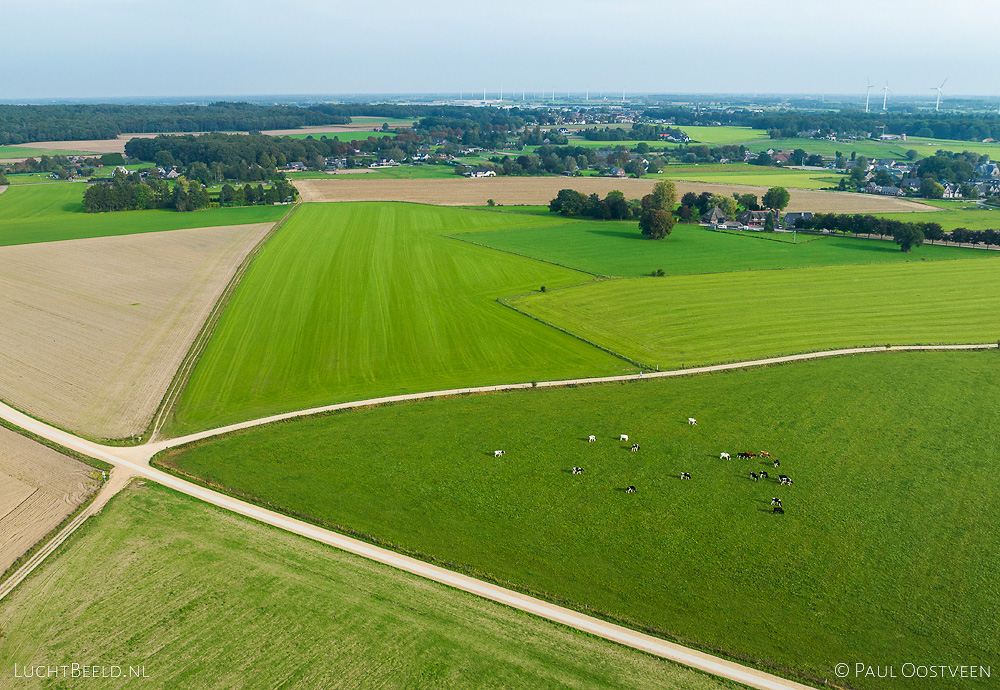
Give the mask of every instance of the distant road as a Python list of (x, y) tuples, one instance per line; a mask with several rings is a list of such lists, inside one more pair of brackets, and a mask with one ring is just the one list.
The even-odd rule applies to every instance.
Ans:
[[(330, 411), (399, 401), (451, 396), (469, 393), (512, 390), (533, 387), (528, 383), (445, 390), (356, 401), (273, 416), (167, 440), (131, 447), (112, 447), (94, 443), (34, 419), (0, 402), (0, 417), (21, 428), (65, 447), (112, 464), (116, 467), (107, 491), (102, 491), (101, 502), (93, 505), (51, 543), (32, 559), (31, 569), (38, 566), (65, 538), (132, 476), (145, 478), (222, 508), (334, 547), (547, 619), (721, 677), (764, 690), (805, 690), (808, 686), (710, 655), (558, 606), (545, 601), (408, 557), (239, 500), (179, 478), (149, 466), (149, 460), (162, 449), (268, 423)], [(873, 352), (917, 350), (964, 350), (998, 348), (996, 343), (946, 346), (910, 346), (855, 348), (811, 353), (679, 370), (620, 376), (558, 381), (538, 382), (535, 387), (553, 387), (667, 377), (744, 368), (795, 361)], [(0, 598), (13, 587), (14, 583), (0, 590)], [(22, 580), (29, 570), (18, 574)]]

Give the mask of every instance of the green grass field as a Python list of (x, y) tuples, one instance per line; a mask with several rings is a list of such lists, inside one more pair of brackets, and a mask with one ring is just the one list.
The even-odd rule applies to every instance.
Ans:
[(766, 131), (747, 127), (717, 126), (679, 126), (695, 143), (703, 143), (712, 146), (747, 143), (768, 138)]
[[(654, 242), (642, 236), (634, 222), (584, 220), (558, 225), (474, 232), (456, 236), (459, 238), (600, 275), (632, 277), (649, 274), (661, 268), (669, 275), (849, 264), (937, 260), (985, 257), (983, 252), (971, 249), (925, 245), (906, 255), (892, 242), (857, 238), (798, 235), (799, 244), (773, 241), (760, 233), (730, 234), (710, 231), (697, 225), (677, 224), (669, 237)], [(536, 217), (557, 218), (538, 207)], [(519, 215), (513, 206), (508, 215)], [(780, 238), (791, 240), (791, 235), (780, 234)]]
[(590, 280), (589, 275), (443, 237), (444, 233), (545, 224), (538, 217), (396, 203), (303, 204), (256, 258), (236, 291), (174, 411), (172, 434), (270, 414), (354, 399), (446, 388), (618, 372), (628, 365), (572, 337), (538, 323), (496, 302), (497, 298)]
[[(1000, 511), (1000, 490), (995, 480), (1000, 382), (996, 351), (977, 353), (883, 353), (697, 377), (431, 401), (326, 416), (252, 430), (170, 452), (165, 463), (246, 497), (451, 565), (747, 660), (824, 680), (837, 662), (858, 660), (887, 665), (922, 659), (1000, 666), (994, 623), (1000, 615), (1000, 536), (989, 517)], [(795, 485), (749, 481), (749, 470), (775, 472), (768, 461), (736, 461), (736, 451), (769, 449)], [(855, 681), (860, 688), (914, 687), (901, 680)], [(636, 455), (616, 439), (621, 432), (642, 446)], [(770, 514), (772, 496), (781, 496), (787, 514)], [(968, 680), (933, 687), (988, 687)], [(734, 461), (719, 461), (720, 450), (732, 453)], [(582, 476), (569, 474), (573, 465), (585, 467)], [(507, 450), (502, 461), (493, 458), (495, 448)], [(691, 472), (691, 482), (677, 479), (680, 471)]]
[(324, 137), (329, 139), (338, 138), (341, 142), (354, 141), (362, 141), (370, 137), (380, 138), (386, 136), (391, 138), (396, 136), (396, 132), (378, 132), (371, 130), (355, 130), (357, 131), (337, 132), (308, 132), (299, 134), (281, 135), (288, 138), (304, 140), (310, 138), (318, 140)]
[(288, 211), (288, 206), (254, 207), (215, 209), (184, 213), (168, 210), (154, 210), (91, 214), (84, 212), (81, 201), (85, 190), (85, 184), (64, 184), (12, 186), (0, 196), (0, 246), (117, 235), (122, 235), (201, 227), (233, 225), (279, 221)]
[(767, 187), (782, 186), (790, 188), (817, 189), (835, 187), (843, 176), (833, 171), (827, 170), (817, 171), (758, 166), (741, 164), (725, 164), (668, 166), (663, 172), (646, 176), (652, 179), (669, 179), (710, 183), (754, 185)]
[[(0, 646), (0, 662), (13, 678), (13, 666), (74, 664), (144, 667), (147, 678), (111, 683), (114, 687), (173, 688), (296, 687), (327, 688), (370, 687), (561, 687), (594, 688), (639, 687), (716, 689), (736, 686), (580, 633), (216, 509), (156, 485), (125, 490), (0, 605), (0, 622), (6, 634)], [(54, 682), (19, 680), (18, 688), (63, 687), (71, 680)]]
[(39, 158), (42, 156), (55, 156), (60, 155), (65, 156), (76, 155), (95, 156), (99, 157), (101, 154), (93, 154), (81, 151), (61, 150), (53, 150), (15, 146), (0, 146), (0, 160), (5, 159), (17, 159), (29, 157)]
[[(1000, 209), (977, 206), (974, 201), (927, 201), (926, 203), (943, 208), (941, 212), (927, 214), (925, 222), (937, 222), (947, 231), (960, 227), (976, 230), (992, 228), (1000, 230)], [(892, 213), (888, 214), (875, 214), (882, 217), (905, 221), (914, 221), (914, 215), (909, 213)]]
[(664, 368), (750, 359), (824, 349), (878, 344), (910, 344), (996, 342), (1000, 336), (1000, 275), (994, 254), (980, 259), (876, 265), (833, 266), (771, 271), (612, 280), (517, 298), (514, 305), (532, 315), (646, 365)]

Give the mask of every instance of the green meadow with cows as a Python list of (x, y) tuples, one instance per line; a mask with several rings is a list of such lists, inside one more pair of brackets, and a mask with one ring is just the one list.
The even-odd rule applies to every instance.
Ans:
[[(1000, 614), (1000, 537), (988, 518), (1000, 509), (1000, 490), (994, 480), (1000, 380), (996, 350), (976, 352), (880, 353), (689, 377), (559, 389), (536, 389), (357, 410), (245, 431), (161, 454), (154, 463), (250, 500), (392, 548), (726, 656), (818, 682), (831, 677), (835, 662), (871, 659), (898, 666), (914, 659), (967, 659), (1000, 667), (994, 624)], [(857, 688), (909, 687), (902, 681), (857, 680)], [(762, 457), (740, 461), (736, 452), (767, 450), (781, 467)], [(934, 687), (988, 687), (966, 679)], [(785, 514), (772, 513), (771, 498), (781, 498)], [(791, 487), (776, 482), (778, 472), (793, 478)], [(750, 471), (771, 476), (752, 482)]]

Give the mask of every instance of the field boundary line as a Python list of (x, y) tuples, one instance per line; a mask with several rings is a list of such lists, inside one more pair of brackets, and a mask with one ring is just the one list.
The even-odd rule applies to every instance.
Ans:
[(299, 205), (297, 202), (261, 239), (247, 254), (220, 295), (174, 375), (159, 405), (143, 435), (152, 441), (161, 428), (172, 411), (173, 407), (186, 385), (194, 368), (215, 331), (222, 315), (252, 262), (267, 243), (287, 221)]

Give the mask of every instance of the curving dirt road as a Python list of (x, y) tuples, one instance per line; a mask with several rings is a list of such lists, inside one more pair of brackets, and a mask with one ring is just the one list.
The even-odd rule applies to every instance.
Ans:
[[(351, 402), (273, 416), (177, 438), (131, 447), (108, 447), (88, 441), (34, 419), (0, 402), (0, 417), (21, 428), (69, 448), (112, 464), (116, 467), (112, 480), (95, 503), (18, 573), (20, 581), (65, 539), (89, 515), (96, 511), (131, 476), (143, 477), (217, 506), (334, 547), (518, 609), (570, 627), (756, 688), (767, 690), (805, 690), (807, 686), (669, 642), (390, 551), (262, 508), (197, 485), (151, 467), (148, 461), (161, 449), (276, 421), (334, 410), (398, 401), (458, 395), (466, 393), (510, 390), (532, 387), (527, 383), (436, 391)], [(643, 374), (537, 383), (537, 387), (551, 387), (676, 376), (870, 352), (917, 350), (961, 350), (999, 348), (997, 343), (947, 346), (908, 346), (856, 348), (810, 353), (743, 362)], [(16, 584), (13, 577), (0, 592), (0, 599)]]

